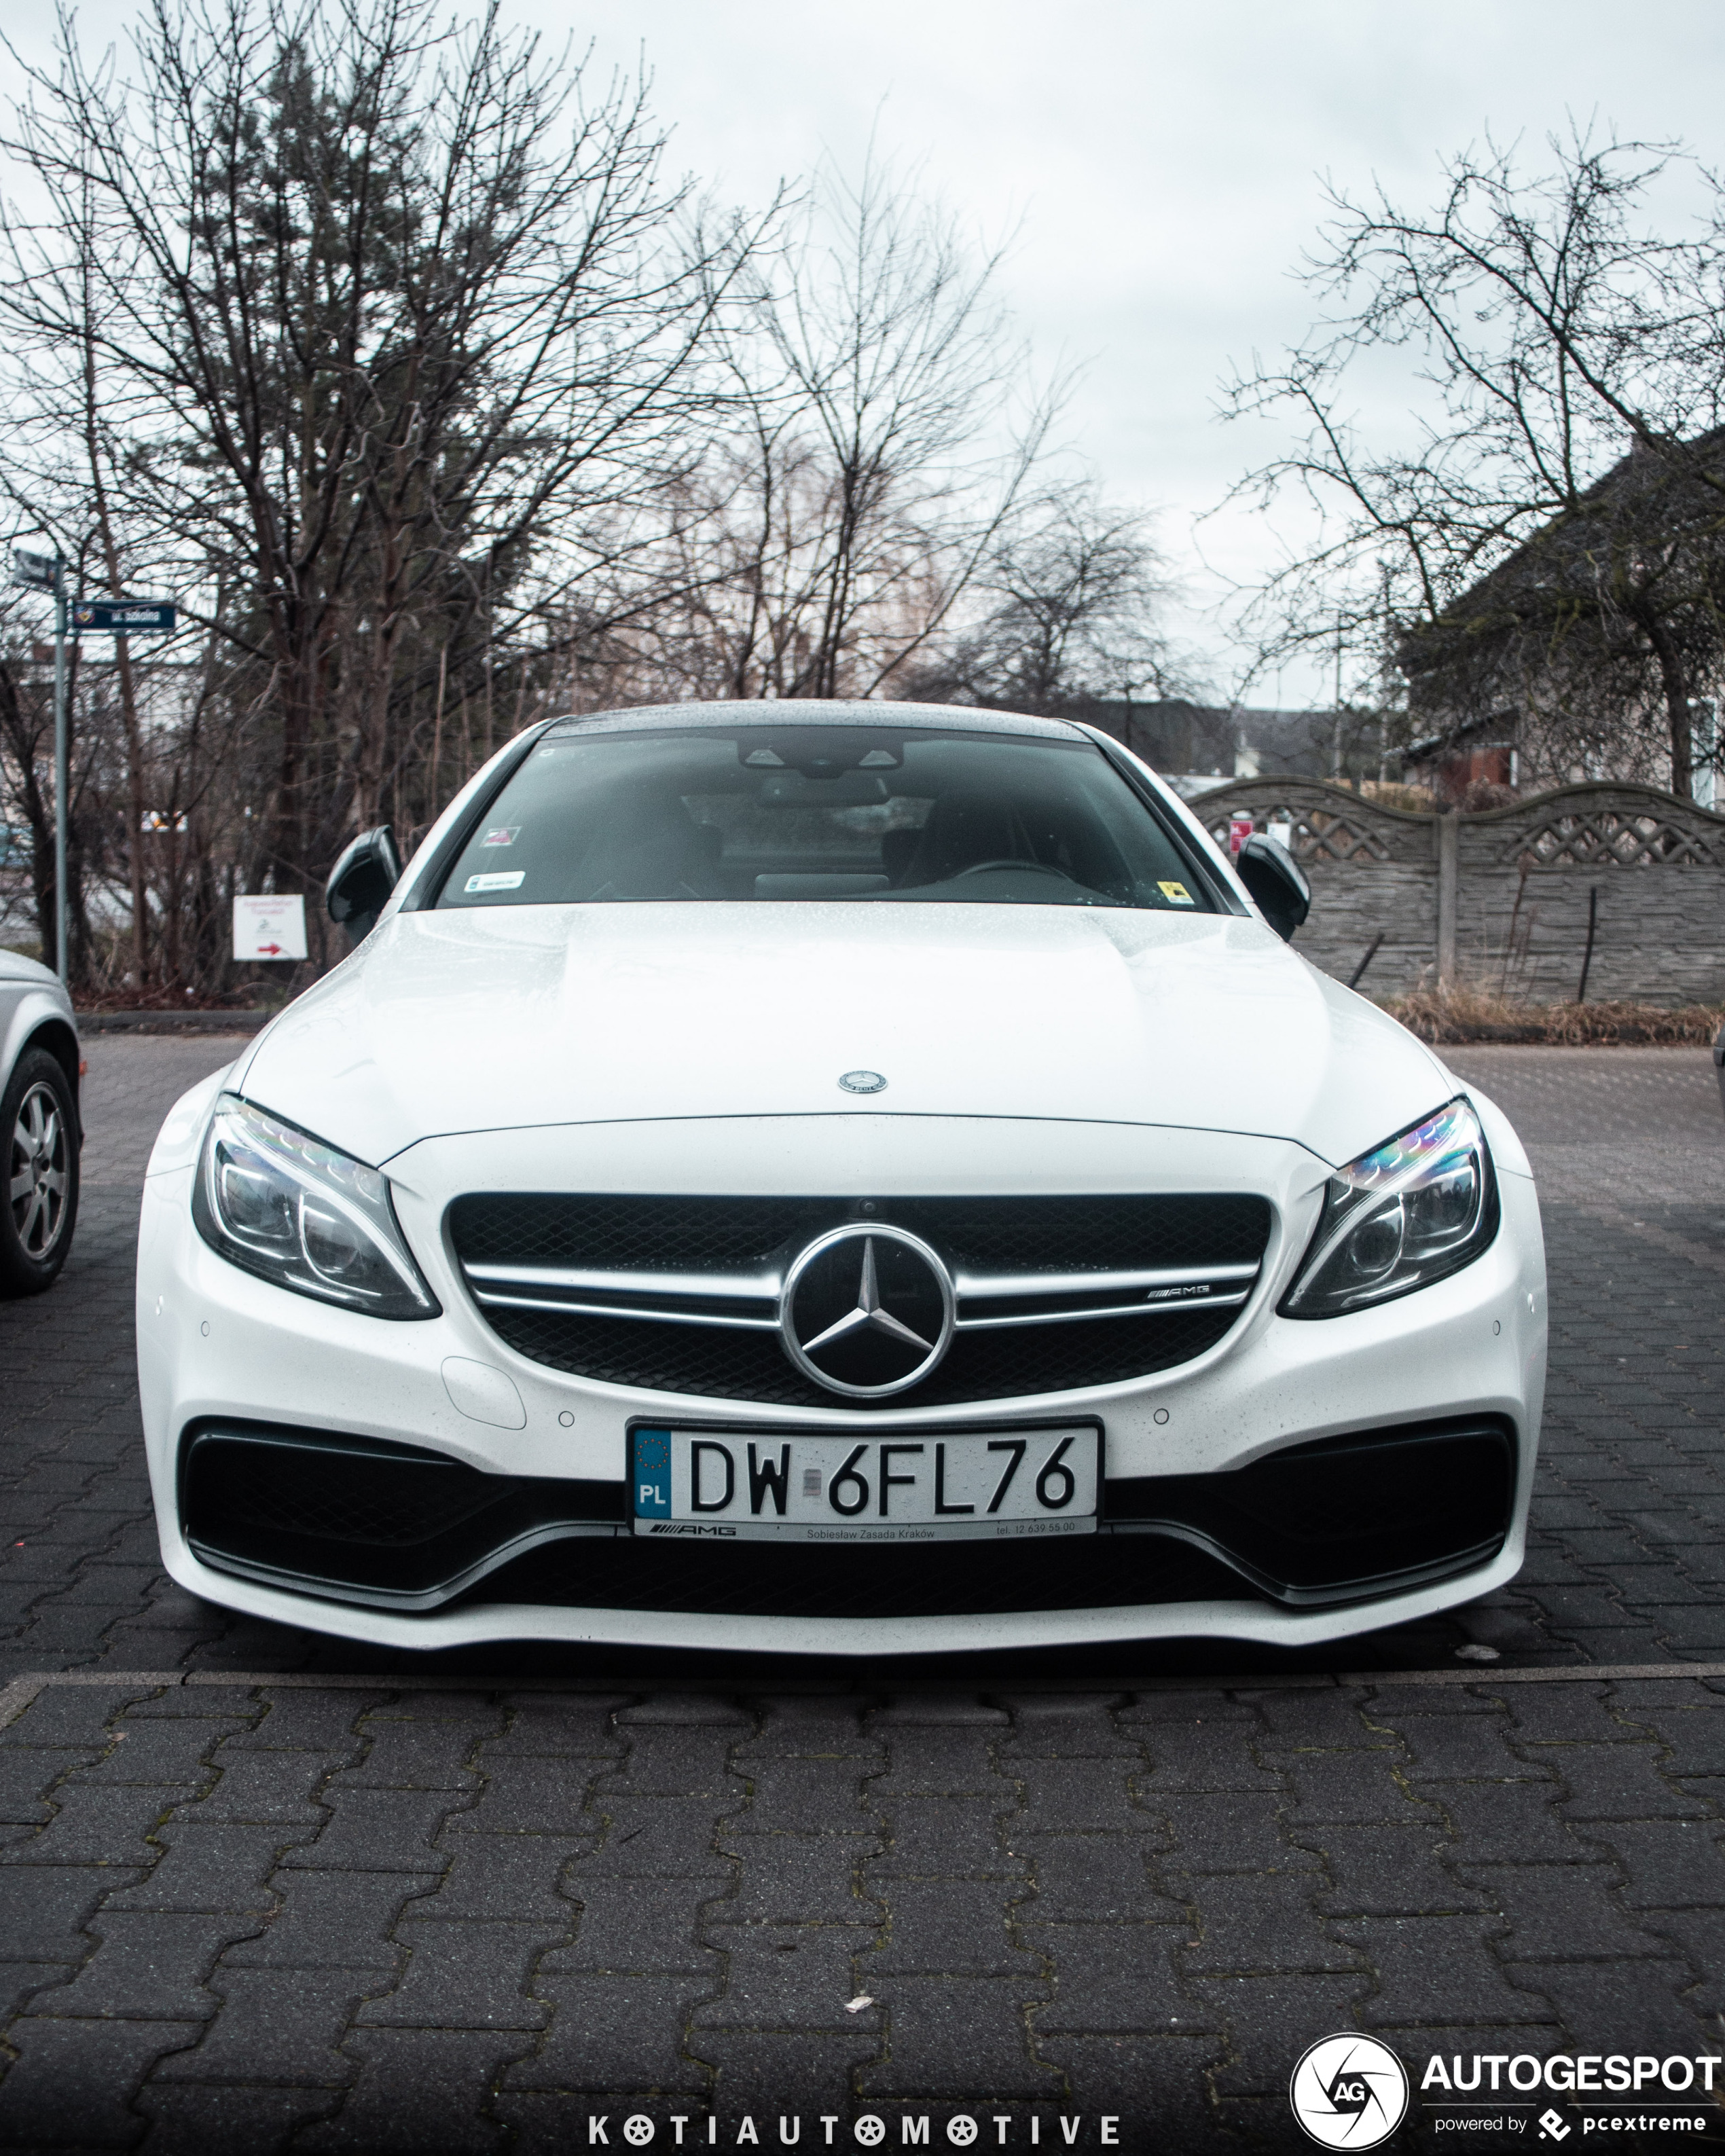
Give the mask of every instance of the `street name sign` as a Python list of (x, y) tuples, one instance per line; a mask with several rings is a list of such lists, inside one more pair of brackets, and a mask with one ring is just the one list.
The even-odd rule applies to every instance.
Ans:
[(55, 589), (55, 558), (22, 549), (13, 549), (12, 557), (13, 581), (18, 583), (49, 591)]
[(234, 901), (234, 955), (236, 960), (274, 962), (302, 960), (308, 956), (303, 896), (298, 894), (235, 896)]
[(144, 631), (172, 631), (176, 625), (176, 606), (172, 603), (123, 599), (75, 602), (69, 613), (74, 630), (126, 634)]

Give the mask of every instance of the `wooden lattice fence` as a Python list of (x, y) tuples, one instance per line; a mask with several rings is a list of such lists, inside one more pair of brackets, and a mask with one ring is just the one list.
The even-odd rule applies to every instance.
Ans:
[(1236, 781), (1199, 798), (1194, 809), (1224, 846), (1231, 816), (1249, 811), (1258, 829), (1290, 824), (1293, 851), (1313, 883), (1313, 914), (1295, 942), (1315, 963), (1346, 981), (1371, 953), (1360, 988), (1382, 996), (1445, 978), (1459, 978), (1529, 1003), (1574, 999), (1585, 969), (1587, 1000), (1627, 999), (1663, 1004), (1725, 1001), (1725, 819), (1655, 788), (1603, 782), (1566, 787), (1486, 812), (1409, 813), (1323, 781), (1265, 778)]

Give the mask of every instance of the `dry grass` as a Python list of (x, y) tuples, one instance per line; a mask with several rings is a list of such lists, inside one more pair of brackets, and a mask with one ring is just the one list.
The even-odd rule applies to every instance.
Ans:
[(1629, 1003), (1561, 1004), (1539, 1006), (1513, 1004), (1486, 991), (1459, 985), (1445, 992), (1421, 988), (1407, 996), (1384, 999), (1381, 1006), (1423, 1040), (1433, 1045), (1501, 1044), (1566, 1046), (1709, 1045), (1725, 1022), (1725, 1006), (1699, 1005), (1671, 1009)]

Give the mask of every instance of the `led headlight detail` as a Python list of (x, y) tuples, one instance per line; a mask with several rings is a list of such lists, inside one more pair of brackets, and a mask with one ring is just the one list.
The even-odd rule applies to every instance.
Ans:
[(395, 1222), (385, 1176), (230, 1094), (219, 1099), (203, 1147), (192, 1199), (194, 1222), (203, 1238), (223, 1259), (274, 1284), (343, 1307), (395, 1320), (429, 1318), (440, 1312)]
[(1460, 1098), (1336, 1173), (1328, 1183), (1318, 1228), (1291, 1290), (1280, 1306), (1282, 1316), (1303, 1318), (1327, 1317), (1367, 1307), (1430, 1285), (1469, 1264), (1487, 1247), (1497, 1230), (1498, 1202), (1490, 1157), (1478, 1120), (1466, 1098)]

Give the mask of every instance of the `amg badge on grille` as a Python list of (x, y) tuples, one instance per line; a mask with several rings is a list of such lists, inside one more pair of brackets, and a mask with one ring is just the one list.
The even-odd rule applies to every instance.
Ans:
[(829, 1390), (854, 1396), (878, 1396), (906, 1389), (932, 1373), (946, 1353), (956, 1321), (956, 1297), (951, 1277), (936, 1252), (915, 1235), (887, 1225), (852, 1224), (831, 1231), (807, 1245), (788, 1270), (781, 1297), (779, 1322), (785, 1348), (794, 1365)]

